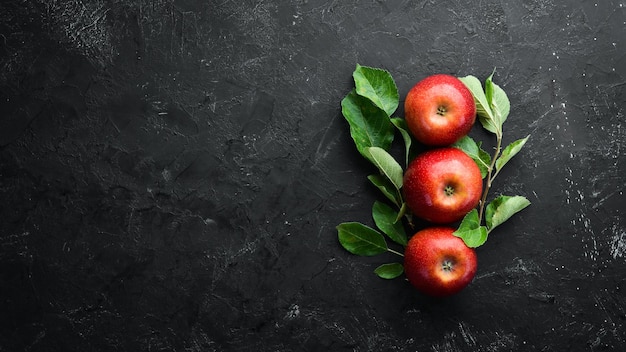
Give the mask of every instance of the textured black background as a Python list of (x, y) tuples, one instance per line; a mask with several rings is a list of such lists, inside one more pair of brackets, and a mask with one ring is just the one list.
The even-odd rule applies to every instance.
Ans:
[[(346, 1), (310, 0), (269, 1), (79, 0), (4, 0), (0, 10), (0, 351), (589, 351), (626, 350), (626, 223), (624, 216), (626, 69), (626, 12), (620, 0)], [(486, 77), (496, 68), (495, 80), (508, 92), (513, 111), (505, 125), (505, 143), (531, 134), (529, 142), (498, 179), (493, 192), (525, 195), (534, 203), (496, 231), (479, 252), (479, 271), (473, 283), (459, 295), (445, 300), (432, 300), (416, 292), (404, 279), (385, 281), (372, 274), (375, 266), (395, 259), (392, 254), (371, 258), (353, 257), (338, 245), (335, 225), (352, 219), (370, 224), (371, 204), (380, 196), (364, 177), (374, 170), (357, 154), (340, 111), (340, 100), (353, 86), (351, 75), (356, 63), (388, 69), (396, 80), (402, 98), (414, 83), (433, 72)], [(472, 135), (488, 138), (477, 125)]]

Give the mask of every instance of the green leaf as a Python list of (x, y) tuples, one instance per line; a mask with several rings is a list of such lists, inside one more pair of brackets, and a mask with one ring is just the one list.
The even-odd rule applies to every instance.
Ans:
[(467, 154), (475, 161), (479, 168), (483, 179), (485, 178), (488, 172), (490, 166), (491, 160), (491, 156), (485, 151), (481, 147), (481, 143), (476, 143), (472, 138), (468, 136), (464, 136), (459, 140), (452, 145), (452, 146), (462, 150)]
[(528, 140), (529, 136), (514, 141), (505, 148), (500, 156), (496, 161), (495, 165), (497, 170), (501, 170), (503, 166), (519, 152)]
[(390, 180), (397, 190), (401, 189), (403, 182), (403, 169), (393, 157), (388, 152), (383, 149), (379, 147), (370, 147), (366, 149), (370, 156), (370, 160), (377, 166), (381, 173), (385, 176)]
[(411, 134), (408, 129), (405, 119), (395, 117), (391, 119), (392, 124), (397, 128), (401, 135), (404, 141), (405, 147), (405, 165), (408, 166), (409, 162), (414, 158), (415, 154), (412, 147), (413, 139)]
[(376, 106), (368, 99), (359, 95), (353, 90), (341, 101), (342, 110), (342, 114), (349, 124), (351, 137), (354, 141), (358, 151), (366, 158), (371, 159), (366, 148), (373, 147), (379, 147), (385, 150), (389, 149), (392, 143), (394, 136), (394, 127), (391, 122), (387, 113)]
[(401, 196), (399, 192), (389, 179), (382, 175), (378, 174), (368, 175), (367, 177), (370, 182), (375, 186), (390, 200), (397, 206), (400, 207), (402, 203)]
[(493, 97), (494, 87), (492, 83), (492, 78), (494, 73), (492, 71), (492, 73), (486, 80), (484, 86), (484, 90), (486, 98), (486, 100), (489, 104), (491, 108), (491, 104)]
[(346, 222), (337, 226), (339, 241), (344, 248), (351, 253), (362, 256), (372, 256), (383, 253), (388, 250), (387, 244), (382, 234), (372, 228), (357, 222)]
[(480, 160), (480, 163), (479, 167), (481, 170), (481, 175), (483, 179), (487, 176), (488, 170), (490, 166), (486, 166), (486, 165), (490, 165), (491, 161), (491, 155), (481, 148), (482, 142), (478, 142), (478, 158), (473, 160)]
[(477, 209), (473, 209), (465, 215), (459, 227), (453, 234), (463, 240), (467, 246), (471, 248), (475, 248), (485, 243), (487, 239), (488, 233), (486, 226), (482, 226), (481, 227)]
[(403, 246), (407, 246), (407, 236), (405, 230), (401, 221), (398, 221), (398, 213), (393, 209), (384, 203), (379, 201), (376, 201), (373, 206), (372, 211), (372, 215), (376, 226), (392, 240), (397, 243)]
[(357, 65), (353, 75), (356, 89), (356, 93), (371, 100), (375, 105), (387, 113), (390, 117), (399, 105), (399, 94), (395, 83), (391, 75), (388, 71), (381, 69)]
[(490, 101), (490, 105), (496, 121), (499, 127), (499, 130), (502, 131), (502, 127), (508, 116), (510, 111), (510, 102), (504, 90), (499, 86), (491, 81), (491, 76), (487, 79), (490, 83), (492, 91), (493, 89), (492, 97)]
[(381, 278), (386, 279), (393, 279), (398, 277), (404, 273), (404, 266), (400, 263), (389, 263), (387, 264), (382, 264), (373, 271)]
[(468, 76), (459, 78), (467, 87), (471, 92), (474, 98), (476, 104), (477, 114), (482, 125), (485, 129), (493, 133), (497, 134), (499, 133), (498, 124), (496, 123), (494, 114), (491, 109), (491, 105), (483, 89), (481, 82), (475, 77), (470, 75)]
[(530, 205), (530, 201), (522, 196), (507, 196), (501, 195), (488, 204), (485, 210), (485, 218), (487, 227), (490, 231), (507, 220), (515, 214)]
[(401, 206), (396, 218), (395, 222), (400, 222), (402, 217), (405, 216), (406, 212), (408, 209), (406, 202), (402, 202)]

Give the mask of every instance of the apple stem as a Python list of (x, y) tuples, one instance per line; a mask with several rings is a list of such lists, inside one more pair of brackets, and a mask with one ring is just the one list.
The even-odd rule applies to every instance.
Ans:
[(478, 220), (479, 218), (479, 224), (482, 223), (482, 219), (484, 214), (488, 193), (491, 187), (492, 183), (496, 176), (497, 176), (498, 172), (494, 173), (495, 165), (501, 151), (502, 139), (502, 132), (498, 132), (500, 133), (496, 133), (496, 142), (495, 151), (490, 164), (488, 168), (488, 172), (487, 177), (485, 188), (480, 202), (480, 206)]

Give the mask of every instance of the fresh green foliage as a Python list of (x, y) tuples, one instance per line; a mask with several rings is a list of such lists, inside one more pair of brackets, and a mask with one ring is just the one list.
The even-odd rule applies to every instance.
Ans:
[(485, 84), (486, 90), (490, 90), (488, 101), (490, 105), (491, 110), (501, 133), (502, 133), (502, 127), (508, 116), (510, 111), (510, 102), (504, 90), (492, 81), (493, 73), (487, 78)]
[(475, 100), (477, 110), (477, 114), (482, 125), (485, 129), (493, 133), (497, 133), (499, 127), (492, 111), (491, 106), (482, 87), (481, 83), (475, 76), (467, 76), (458, 78), (466, 85), (473, 95)]
[(395, 82), (387, 70), (357, 65), (353, 75), (356, 88), (349, 93), (342, 101), (342, 114), (350, 126), (351, 135), (359, 152), (376, 166), (379, 170), (392, 184), (397, 192), (388, 192), (388, 185), (378, 179), (372, 182), (384, 191), (389, 198), (389, 193), (394, 193), (390, 199), (400, 207), (402, 202), (397, 202), (396, 194), (402, 186), (403, 169), (388, 152), (393, 141), (395, 129), (390, 116), (396, 109), (399, 103), (399, 97)]
[(513, 142), (506, 147), (505, 147), (500, 156), (495, 163), (497, 173), (502, 169), (504, 165), (516, 155), (522, 148), (528, 140), (529, 136), (526, 137)]
[(381, 192), (399, 208), (402, 206), (403, 201), (400, 193), (392, 182), (386, 177), (380, 174), (372, 174), (367, 177), (373, 185), (377, 187)]
[[(402, 222), (398, 220), (405, 208), (401, 193), (403, 178), (403, 168), (388, 151), (394, 139), (395, 128), (389, 116), (395, 112), (399, 103), (398, 91), (394, 80), (386, 70), (357, 65), (353, 75), (355, 87), (342, 101), (342, 113), (350, 127), (350, 132), (358, 151), (378, 169), (379, 173), (367, 176), (370, 182), (380, 190), (382, 194), (396, 206), (396, 210), (381, 202), (375, 202), (372, 212), (373, 219), (379, 229), (397, 244), (405, 245), (407, 241)], [(388, 251), (403, 256), (398, 252), (389, 248), (383, 234), (373, 228), (357, 222), (341, 223), (337, 228), (340, 242), (345, 249), (354, 254), (368, 256), (384, 253)], [(382, 275), (391, 278), (389, 270), (381, 269)]]
[(453, 146), (462, 150), (472, 158), (476, 163), (481, 171), (481, 175), (483, 179), (487, 176), (491, 161), (491, 156), (485, 151), (481, 147), (481, 143), (475, 142), (472, 138), (468, 136), (463, 136), (460, 140), (456, 142)]
[(377, 166), (381, 174), (391, 181), (391, 182), (397, 190), (401, 189), (403, 181), (403, 169), (391, 155), (383, 149), (378, 147), (370, 147), (366, 150), (370, 156), (370, 160)]
[(501, 139), (503, 131), (503, 124), (506, 120), (510, 111), (510, 102), (504, 90), (492, 81), (493, 73), (486, 79), (484, 90), (479, 80), (473, 76), (468, 76), (459, 78), (468, 88), (472, 93), (474, 97), (477, 109), (477, 114), (480, 122), (485, 129), (495, 134)]
[(337, 226), (339, 241), (345, 249), (354, 254), (364, 256), (372, 256), (386, 252), (388, 248), (386, 241), (381, 233), (372, 228), (357, 222), (346, 222)]
[(477, 210), (473, 209), (465, 215), (458, 229), (454, 233), (454, 235), (463, 239), (467, 246), (473, 248), (477, 247), (485, 243), (487, 239), (488, 233), (487, 228), (481, 225)]
[(386, 263), (388, 264), (382, 264), (373, 271), (381, 278), (386, 279), (393, 279), (398, 277), (404, 273), (404, 266), (400, 263)]
[(412, 147), (413, 142), (413, 138), (409, 131), (407, 124), (405, 119), (395, 117), (391, 119), (392, 124), (397, 128), (401, 135), (404, 141), (405, 153), (405, 166), (408, 166), (410, 162), (414, 157), (415, 153)]
[(379, 201), (376, 201), (373, 206), (372, 213), (373, 219), (377, 227), (393, 241), (405, 247), (407, 243), (407, 236), (403, 225), (401, 221), (398, 221), (398, 212), (384, 203)]
[(388, 71), (376, 68), (362, 66), (357, 64), (355, 71), (353, 73), (353, 77), (357, 94), (368, 99), (378, 107), (384, 111), (389, 117), (394, 113), (398, 106), (399, 102), (399, 96), (396, 84)]
[[(469, 76), (460, 78), (473, 94), (477, 108), (477, 115), (484, 128), (496, 135), (496, 146), (493, 156), (490, 156), (468, 137), (461, 140), (455, 146), (463, 150), (474, 159), (481, 169), (481, 173), (486, 180), (482, 198), (477, 213), (473, 210), (465, 217), (455, 235), (462, 237), (468, 246), (480, 245), (486, 241), (488, 235), (493, 229), (530, 204), (527, 198), (520, 196), (499, 196), (487, 205), (487, 197), (494, 180), (501, 170), (522, 148), (530, 136), (514, 141), (502, 150), (503, 124), (506, 120), (510, 112), (510, 101), (502, 88), (493, 82), (493, 73), (486, 79), (484, 89), (477, 77)], [(486, 226), (481, 225), (484, 215)]]
[(487, 227), (490, 231), (507, 220), (516, 213), (530, 205), (529, 200), (522, 196), (499, 196), (487, 205), (485, 213), (485, 218)]
[(365, 157), (370, 159), (370, 154), (366, 151), (370, 147), (378, 147), (388, 151), (394, 138), (394, 128), (386, 112), (375, 105), (368, 99), (359, 95), (353, 90), (342, 101), (342, 114), (348, 122), (350, 126), (350, 132), (352, 137), (359, 152)]

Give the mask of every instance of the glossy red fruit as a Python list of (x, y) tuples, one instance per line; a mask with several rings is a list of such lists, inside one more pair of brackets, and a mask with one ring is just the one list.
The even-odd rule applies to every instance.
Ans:
[(405, 274), (409, 282), (421, 292), (434, 297), (445, 297), (457, 293), (467, 286), (474, 278), (477, 268), (477, 257), (474, 249), (467, 247), (462, 239), (453, 235), (454, 229), (446, 227), (434, 227), (422, 230), (413, 235), (409, 241), (405, 250), (404, 259)]
[(476, 119), (476, 107), (473, 96), (467, 87), (456, 77), (444, 74), (435, 74), (427, 77), (417, 83), (408, 93), (405, 100), (405, 119), (410, 131), (417, 140), (429, 146), (446, 146), (454, 143), (470, 131)]
[(415, 216), (431, 222), (441, 224), (454, 222), (463, 218), (467, 213), (478, 205), (482, 192), (482, 179), (480, 171), (474, 160), (461, 150), (453, 147), (445, 147), (427, 151), (417, 156), (409, 165), (404, 175), (403, 184), (404, 198), (409, 208)]

